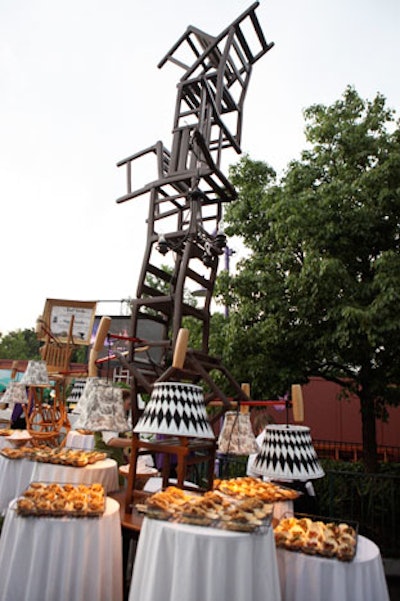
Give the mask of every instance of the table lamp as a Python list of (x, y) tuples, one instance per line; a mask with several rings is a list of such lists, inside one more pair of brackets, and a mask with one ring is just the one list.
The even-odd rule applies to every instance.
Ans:
[(218, 451), (223, 454), (244, 455), (248, 455), (258, 453), (260, 449), (253, 432), (250, 419), (250, 414), (237, 411), (227, 411), (224, 416), (224, 420), (222, 429), (218, 439)]
[(28, 404), (28, 398), (26, 390), (26, 385), (20, 382), (11, 381), (8, 384), (5, 392), (2, 398), (2, 403), (13, 404)]
[(79, 408), (80, 414), (74, 426), (77, 429), (82, 429), (96, 431), (106, 431), (125, 432), (129, 430), (129, 426), (126, 420), (122, 393), (122, 389), (111, 384), (107, 381), (97, 377), (93, 377), (88, 379), (87, 383), (79, 400)]
[(20, 381), (22, 383), (26, 386), (35, 386), (50, 385), (47, 369), (45, 361), (34, 361), (29, 361), (26, 369)]
[(214, 439), (215, 437), (207, 417), (204, 397), (202, 388), (194, 384), (182, 382), (155, 382), (150, 399), (145, 408), (134, 429), (135, 433), (159, 434), (172, 436), (189, 437), (196, 437), (210, 439)]
[(297, 480), (304, 481), (323, 477), (325, 474), (320, 464), (312, 442), (309, 427), (296, 425), (266, 425), (265, 433), (260, 450), (254, 461), (253, 468), (254, 472), (274, 480)]

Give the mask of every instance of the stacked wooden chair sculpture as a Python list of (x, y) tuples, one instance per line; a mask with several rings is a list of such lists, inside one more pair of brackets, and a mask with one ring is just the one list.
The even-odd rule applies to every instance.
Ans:
[[(240, 153), (243, 105), (253, 66), (273, 45), (266, 42), (255, 12), (259, 3), (255, 3), (220, 34), (214, 37), (191, 25), (159, 63), (159, 68), (170, 62), (184, 70), (178, 84), (171, 151), (160, 142), (119, 162), (117, 166), (125, 166), (127, 176), (127, 192), (116, 201), (120, 203), (146, 195), (149, 203), (147, 223), (147, 241), (135, 299), (132, 303), (132, 343), (129, 357), (121, 359), (132, 375), (133, 425), (137, 425), (141, 414), (137, 401), (139, 392), (150, 394), (158, 383), (173, 380), (197, 383), (203, 381), (209, 390), (207, 400), (218, 398), (222, 403), (222, 412), (229, 408), (230, 402), (225, 392), (217, 383), (213, 374), (217, 371), (224, 376), (235, 400), (249, 398), (219, 359), (209, 355), (210, 309), (219, 260), (226, 248), (226, 238), (222, 226), (223, 204), (236, 198), (236, 191), (221, 169), (222, 156), (228, 148)], [(181, 440), (145, 442), (146, 451), (178, 455), (178, 482), (182, 486), (192, 442)], [(159, 327), (158, 356), (148, 361), (141, 351), (140, 320), (152, 320)], [(202, 337), (200, 349), (187, 348), (187, 338), (181, 353), (182, 319), (190, 317), (200, 323)], [(153, 181), (135, 189), (135, 169), (143, 158), (155, 157), (156, 176)], [(136, 462), (141, 444), (138, 434), (134, 433), (126, 508), (130, 507), (135, 481)], [(185, 291), (201, 288), (204, 293), (203, 307), (193, 306), (185, 297)], [(215, 455), (215, 442), (204, 438), (200, 445), (211, 460)], [(159, 264), (168, 253), (173, 254), (172, 269), (167, 271)], [(208, 487), (212, 482), (212, 473), (208, 472)], [(154, 350), (158, 343), (149, 344)], [(168, 477), (164, 473), (164, 485)]]
[[(183, 70), (178, 86), (171, 151), (160, 142), (121, 161), (117, 165), (126, 169), (128, 191), (116, 201), (122, 203), (145, 195), (148, 199), (147, 241), (135, 299), (132, 303), (131, 355), (123, 360), (133, 376), (133, 415), (135, 424), (140, 416), (137, 401), (138, 392), (150, 393), (155, 381), (165, 380), (167, 376), (205, 382), (211, 392), (207, 397), (221, 399), (224, 410), (229, 407), (229, 399), (212, 374), (218, 371), (223, 375), (236, 398), (247, 398), (228, 370), (218, 358), (209, 356), (210, 306), (220, 258), (226, 250), (226, 238), (222, 226), (223, 204), (235, 199), (237, 193), (221, 169), (222, 157), (228, 148), (240, 153), (243, 106), (253, 66), (273, 45), (266, 42), (256, 15), (257, 1), (216, 37), (190, 26), (159, 63), (159, 68), (170, 62)], [(190, 317), (199, 323), (202, 334), (201, 349), (187, 349), (182, 368), (169, 367), (184, 317)], [(160, 332), (157, 355), (148, 361), (141, 351), (140, 326), (142, 319), (155, 322)], [(156, 175), (153, 181), (135, 189), (135, 169), (140, 170), (141, 159), (155, 158)], [(185, 297), (185, 291), (194, 287), (204, 292), (203, 307), (193, 306)], [(160, 263), (168, 253), (173, 254), (172, 268), (167, 272)]]

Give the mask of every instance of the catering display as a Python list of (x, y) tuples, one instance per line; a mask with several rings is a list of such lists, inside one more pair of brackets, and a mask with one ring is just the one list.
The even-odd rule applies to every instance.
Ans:
[[(208, 526), (242, 532), (261, 532), (270, 526), (272, 517), (273, 506), (264, 489), (264, 498), (252, 493), (253, 489), (246, 489), (249, 494), (242, 493), (240, 497), (226, 494), (222, 482), (230, 482), (218, 480), (216, 485), (221, 488), (201, 494), (185, 491), (173, 486), (149, 496), (144, 504), (135, 505), (137, 509), (149, 517), (157, 519), (174, 521), (182, 523)], [(280, 499), (277, 489), (276, 496)], [(273, 495), (270, 490), (270, 499)]]
[[(64, 517), (45, 515), (26, 517), (18, 513), (14, 501), (7, 507), (0, 540), (0, 599), (18, 601), (52, 601), (57, 600), (80, 601), (123, 601), (122, 580), (123, 574), (120, 517), (119, 503), (110, 497), (105, 497), (105, 512), (95, 517), (68, 514)], [(46, 482), (43, 478), (34, 482)]]
[(300, 517), (288, 517), (280, 520), (278, 524), (274, 527), (274, 533), (276, 545), (292, 551), (300, 551), (304, 553), (338, 559), (342, 561), (351, 561), (354, 557), (356, 553), (357, 539), (357, 528), (347, 523), (332, 521), (322, 521), (322, 518)]
[(57, 464), (76, 467), (83, 467), (103, 460), (107, 458), (107, 454), (103, 452), (66, 448), (60, 449), (49, 447), (40, 447), (36, 448), (27, 446), (16, 448), (3, 448), (0, 453), (8, 459), (28, 459), (32, 461), (47, 463)]
[(31, 482), (29, 486), (19, 498), (15, 501), (15, 508), (18, 514), (22, 516), (83, 517), (94, 517), (102, 515), (105, 509), (105, 494), (104, 487), (99, 483), (95, 483), (87, 485), (81, 484), (76, 485), (72, 484), (66, 484), (35, 482)]

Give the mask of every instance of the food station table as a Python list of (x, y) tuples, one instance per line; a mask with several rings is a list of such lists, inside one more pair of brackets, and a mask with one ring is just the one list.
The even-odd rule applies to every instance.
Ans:
[(74, 430), (70, 430), (67, 435), (66, 442), (65, 446), (68, 448), (72, 448), (90, 450), (94, 448), (95, 443), (93, 434), (84, 434), (80, 432)]
[(146, 518), (143, 522), (138, 544), (132, 580), (129, 595), (129, 601), (214, 601), (225, 599), (232, 601), (242, 601), (246, 599), (253, 601), (280, 601), (281, 596), (272, 526), (264, 534), (233, 532), (207, 527), (189, 525)]
[(354, 559), (350, 562), (344, 562), (333, 559), (307, 555), (300, 552), (295, 552), (280, 548), (277, 549), (277, 557), (282, 595), (282, 601), (389, 601), (389, 597), (379, 548), (370, 540), (362, 536), (358, 536), (357, 551)]
[(108, 497), (104, 514), (100, 517), (79, 518), (63, 517), (23, 517), (18, 515), (13, 508), (13, 501), (7, 510), (0, 540), (0, 601), (52, 601), (64, 599), (70, 601), (122, 601), (122, 561), (119, 505), (115, 500)]
[(119, 489), (118, 474), (118, 467), (116, 461), (112, 459), (107, 459), (82, 467), (76, 467), (33, 461), (26, 459), (9, 459), (0, 455), (0, 512), (5, 511), (10, 501), (23, 492), (30, 482), (36, 481), (89, 484), (95, 482), (102, 483), (107, 493)]

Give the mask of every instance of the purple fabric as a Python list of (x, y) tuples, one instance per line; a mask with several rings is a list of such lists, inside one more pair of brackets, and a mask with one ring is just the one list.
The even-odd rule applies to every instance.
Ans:
[[(156, 466), (159, 471), (162, 471), (164, 462), (164, 454), (162, 453), (156, 453), (155, 456), (155, 462)], [(177, 464), (177, 457), (175, 454), (171, 454), (170, 457), (170, 466), (174, 468)], [(157, 434), (156, 437), (157, 440), (163, 440), (167, 438), (165, 435)]]
[(20, 403), (16, 403), (12, 412), (11, 418), (11, 422), (13, 423), (21, 416), (23, 412), (23, 408), (21, 404)]

